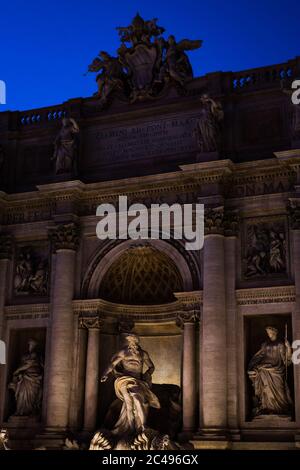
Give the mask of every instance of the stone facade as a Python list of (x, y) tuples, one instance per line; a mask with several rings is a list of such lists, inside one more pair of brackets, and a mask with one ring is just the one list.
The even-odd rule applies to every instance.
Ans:
[[(0, 423), (22, 447), (45, 442), (54, 447), (68, 431), (86, 436), (103, 423), (111, 400), (112, 383), (100, 384), (99, 378), (109, 358), (119, 345), (122, 331), (136, 331), (155, 364), (154, 383), (178, 385), (182, 391), (180, 432), (187, 433), (198, 448), (227, 447), (242, 448), (254, 441), (295, 444), (300, 436), (300, 366), (288, 367), (288, 382), (292, 393), (293, 409), (290, 417), (271, 416), (256, 420), (251, 417), (252, 388), (246, 373), (252, 351), (264, 340), (264, 326), (275, 323), (282, 338), (286, 324), (288, 340), (300, 339), (300, 233), (299, 218), (300, 196), (300, 145), (291, 129), (289, 97), (281, 92), (280, 79), (292, 79), (300, 76), (300, 58), (287, 63), (235, 73), (212, 73), (189, 81), (183, 91), (171, 83), (161, 96), (150, 100), (148, 96), (125, 103), (117, 95), (105, 106), (99, 104), (99, 98), (73, 99), (54, 107), (28, 111), (0, 113), (0, 138), (5, 157), (1, 170), (0, 219), (0, 338), (6, 342), (8, 350), (7, 366), (0, 366)], [(96, 238), (96, 207), (102, 202), (115, 203), (120, 195), (128, 195), (128, 203), (203, 203), (205, 207), (205, 242), (202, 252), (187, 252), (180, 240), (149, 240), (144, 248), (142, 241), (119, 240), (101, 241)], [(31, 336), (38, 342), (45, 362), (42, 411), (33, 421), (14, 416), (15, 404), (8, 384)], [(199, 149), (193, 133), (201, 110), (200, 97), (205, 93), (221, 103), (224, 114), (219, 148), (209, 152)], [(51, 158), (63, 116), (71, 116), (79, 130), (77, 162), (73, 172), (57, 174)], [(151, 302), (147, 302), (145, 282), (151, 286)], [(116, 282), (110, 292), (109, 287), (115, 278)], [(139, 271), (134, 279), (129, 273)]]

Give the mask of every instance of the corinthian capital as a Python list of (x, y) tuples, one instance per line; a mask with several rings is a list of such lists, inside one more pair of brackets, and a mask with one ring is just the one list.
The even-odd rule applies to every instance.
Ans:
[(214, 208), (209, 208), (205, 209), (205, 233), (206, 235), (211, 234), (223, 234), (224, 232), (223, 221), (224, 223), (224, 208), (225, 207), (222, 206)]
[(197, 308), (193, 308), (191, 309), (185, 310), (178, 313), (176, 320), (176, 324), (181, 328), (183, 328), (185, 323), (198, 323), (200, 320), (200, 312)]
[(52, 229), (50, 229), (49, 234), (50, 241), (52, 242), (52, 247), (54, 252), (61, 249), (68, 249), (76, 251), (79, 245), (80, 239), (80, 228), (78, 224), (74, 223), (70, 223), (68, 224), (62, 224)]
[(12, 259), (13, 251), (13, 238), (11, 235), (7, 234), (0, 234), (0, 259)]
[(97, 317), (79, 317), (79, 328), (94, 329), (100, 329), (103, 325), (103, 321), (101, 318)]

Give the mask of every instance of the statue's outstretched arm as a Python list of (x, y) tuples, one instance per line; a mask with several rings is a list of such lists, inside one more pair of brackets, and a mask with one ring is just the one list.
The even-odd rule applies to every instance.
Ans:
[(104, 372), (101, 378), (101, 382), (105, 382), (107, 379), (109, 374), (115, 371), (115, 367), (122, 361), (123, 357), (122, 352), (119, 352), (113, 356), (109, 365)]

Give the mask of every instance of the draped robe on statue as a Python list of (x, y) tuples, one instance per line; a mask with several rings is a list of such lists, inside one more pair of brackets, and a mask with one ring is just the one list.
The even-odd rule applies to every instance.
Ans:
[(285, 376), (286, 372), (286, 368), (291, 362), (286, 352), (286, 347), (282, 342), (276, 341), (268, 341), (263, 343), (260, 350), (254, 355), (249, 364), (248, 373), (254, 387), (255, 397), (257, 401), (257, 405), (254, 411), (254, 415), (268, 414), (277, 415), (285, 415), (289, 414), (291, 408), (292, 402), (291, 396)]

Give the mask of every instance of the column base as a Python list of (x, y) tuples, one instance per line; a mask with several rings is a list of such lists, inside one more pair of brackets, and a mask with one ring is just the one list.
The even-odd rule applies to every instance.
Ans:
[(43, 449), (44, 448), (51, 450), (55, 450), (62, 449), (66, 439), (68, 433), (65, 428), (51, 427), (46, 427), (43, 432), (38, 435), (36, 435), (35, 439), (35, 443), (36, 447)]
[(228, 435), (228, 430), (224, 428), (202, 428), (195, 434), (193, 435), (205, 440), (215, 440), (219, 441), (224, 440), (228, 440), (229, 436)]
[(192, 444), (194, 445), (195, 449), (214, 449), (225, 450), (231, 448), (231, 441), (229, 437), (227, 429), (213, 428), (207, 429), (202, 429), (198, 432), (194, 434), (191, 440)]

